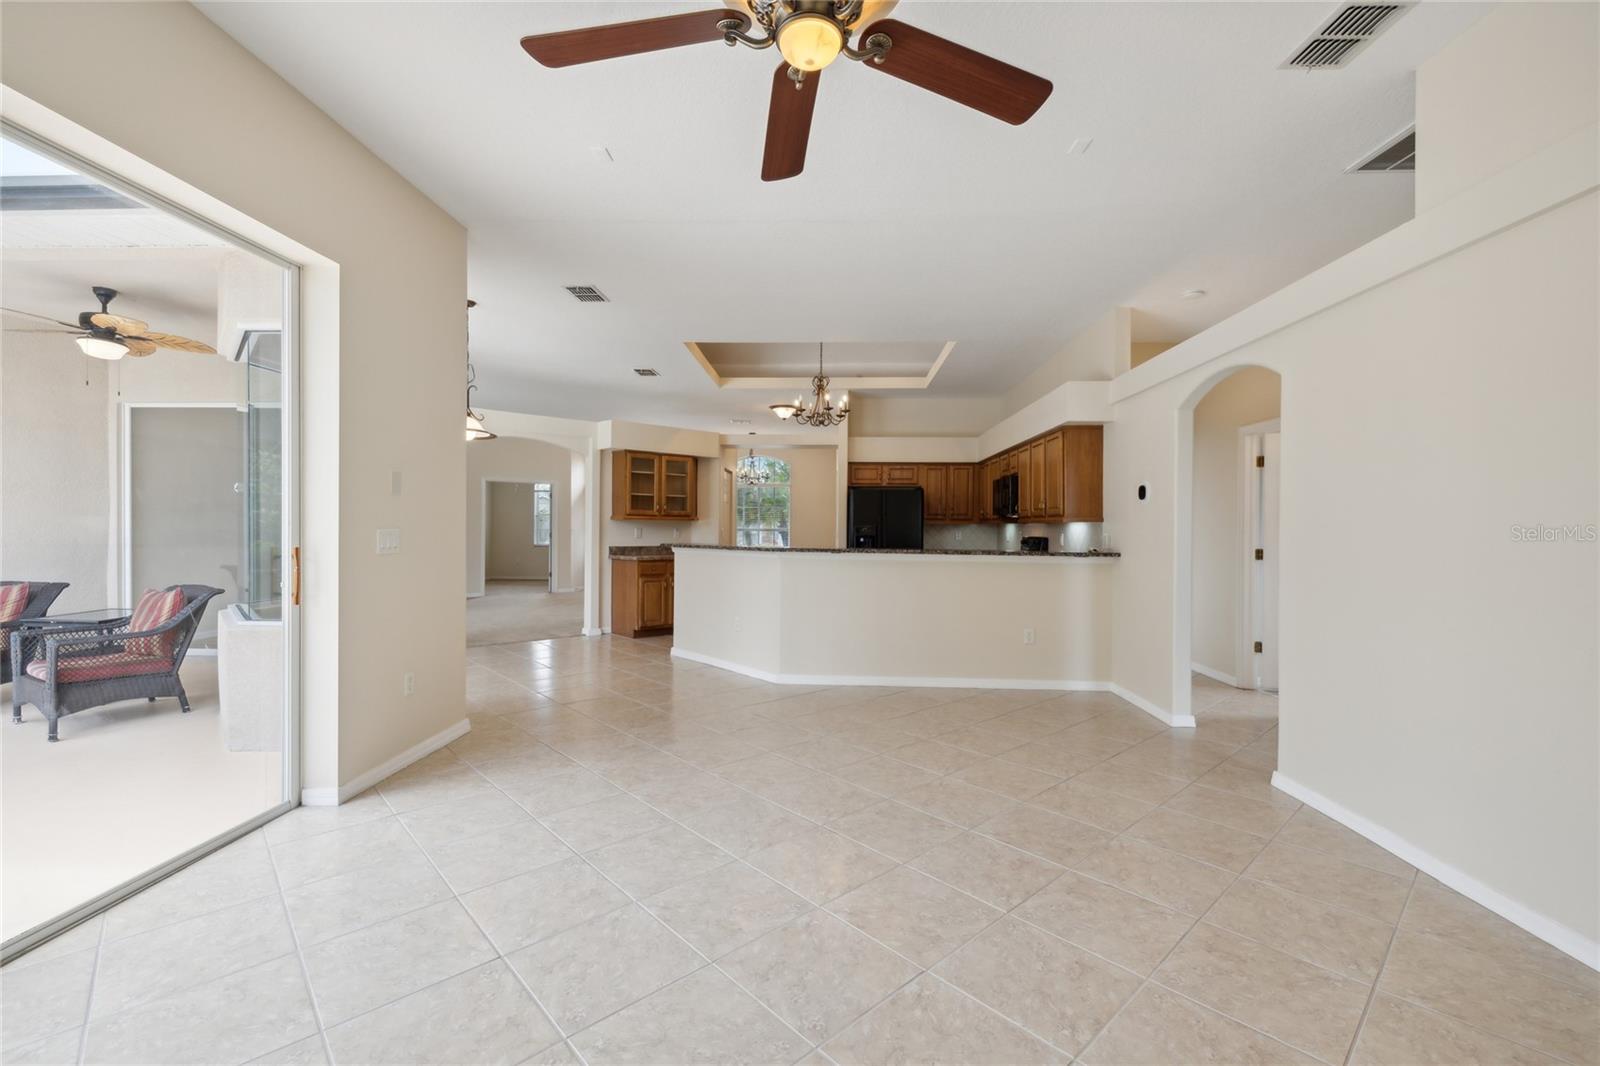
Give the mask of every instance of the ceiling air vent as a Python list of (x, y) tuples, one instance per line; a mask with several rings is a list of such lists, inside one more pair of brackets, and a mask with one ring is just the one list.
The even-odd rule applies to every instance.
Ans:
[(1291, 58), (1282, 65), (1282, 69), (1318, 70), (1339, 68), (1345, 65), (1380, 33), (1388, 28), (1410, 4), (1353, 4), (1341, 8), (1317, 31), (1294, 52)]
[(641, 377), (660, 377), (659, 372), (652, 368), (634, 368), (632, 372)]
[(595, 287), (585, 285), (565, 286), (570, 294), (580, 302), (609, 302), (607, 297)]
[(1414, 128), (1405, 132), (1350, 168), (1351, 172), (1415, 171), (1416, 140)]

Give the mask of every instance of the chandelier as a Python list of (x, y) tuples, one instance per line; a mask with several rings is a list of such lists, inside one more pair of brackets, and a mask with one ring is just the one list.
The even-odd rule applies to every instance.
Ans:
[(770, 409), (779, 419), (809, 426), (826, 427), (842, 424), (848, 416), (848, 393), (842, 394), (838, 409), (833, 408), (828, 390), (830, 380), (823, 372), (823, 346), (819, 341), (819, 367), (817, 375), (812, 379), (813, 394), (810, 407), (804, 407), (804, 397), (798, 395), (793, 403), (782, 403), (770, 405)]
[(468, 299), (467, 306), (469, 313), (467, 332), (467, 372), (465, 438), (467, 442), (496, 439), (497, 434), (487, 430), (483, 423), (483, 416), (472, 408), (471, 395), (475, 388), (475, 371), (470, 358), (470, 310), (476, 306), (476, 301)]
[(766, 463), (758, 460), (751, 448), (745, 459), (741, 460), (737, 465), (738, 469), (736, 474), (737, 482), (741, 485), (755, 486), (768, 484), (772, 482), (772, 472)]

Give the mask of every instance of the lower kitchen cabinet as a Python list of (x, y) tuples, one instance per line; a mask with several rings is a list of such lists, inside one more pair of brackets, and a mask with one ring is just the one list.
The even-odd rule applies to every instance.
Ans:
[(673, 624), (674, 588), (674, 563), (670, 560), (615, 558), (612, 562), (612, 607), (611, 630), (614, 635), (630, 637), (670, 632)]

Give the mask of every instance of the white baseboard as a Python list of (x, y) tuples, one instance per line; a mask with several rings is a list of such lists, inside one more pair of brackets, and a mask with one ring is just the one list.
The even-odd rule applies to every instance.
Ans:
[(1191, 662), (1191, 671), (1234, 688), (1243, 688), (1233, 676), (1206, 666), (1197, 662)]
[(1600, 943), (1508, 897), (1398, 835), (1276, 771), (1272, 774), (1272, 785), (1346, 827), (1501, 917), (1593, 969), (1600, 970)]
[(977, 688), (1023, 690), (1109, 691), (1170, 726), (1194, 727), (1193, 716), (1174, 716), (1119, 686), (1105, 681), (1073, 679), (1038, 679), (908, 676), (783, 674), (758, 669), (674, 646), (670, 656), (726, 670), (774, 684), (804, 686), (843, 686), (955, 688)]
[(334, 806), (346, 801), (408, 766), (442, 748), (470, 731), (470, 720), (466, 717), (372, 769), (335, 788), (302, 788), (301, 803), (306, 806)]
[(609, 628), (595, 627), (586, 627), (581, 630), (581, 635), (586, 636), (599, 636), (609, 632)]

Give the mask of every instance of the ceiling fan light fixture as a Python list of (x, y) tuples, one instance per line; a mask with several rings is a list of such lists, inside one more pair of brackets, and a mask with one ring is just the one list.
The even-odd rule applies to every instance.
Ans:
[(466, 413), (465, 426), (465, 439), (467, 442), (496, 439), (497, 435), (487, 429), (484, 425), (480, 416), (469, 408)]
[(798, 12), (789, 16), (776, 28), (777, 47), (790, 67), (803, 72), (814, 72), (825, 68), (835, 60), (845, 46), (844, 31), (837, 22), (823, 14), (812, 12)]
[(76, 344), (85, 355), (107, 361), (119, 360), (128, 354), (129, 346), (117, 340), (95, 336), (76, 337)]

